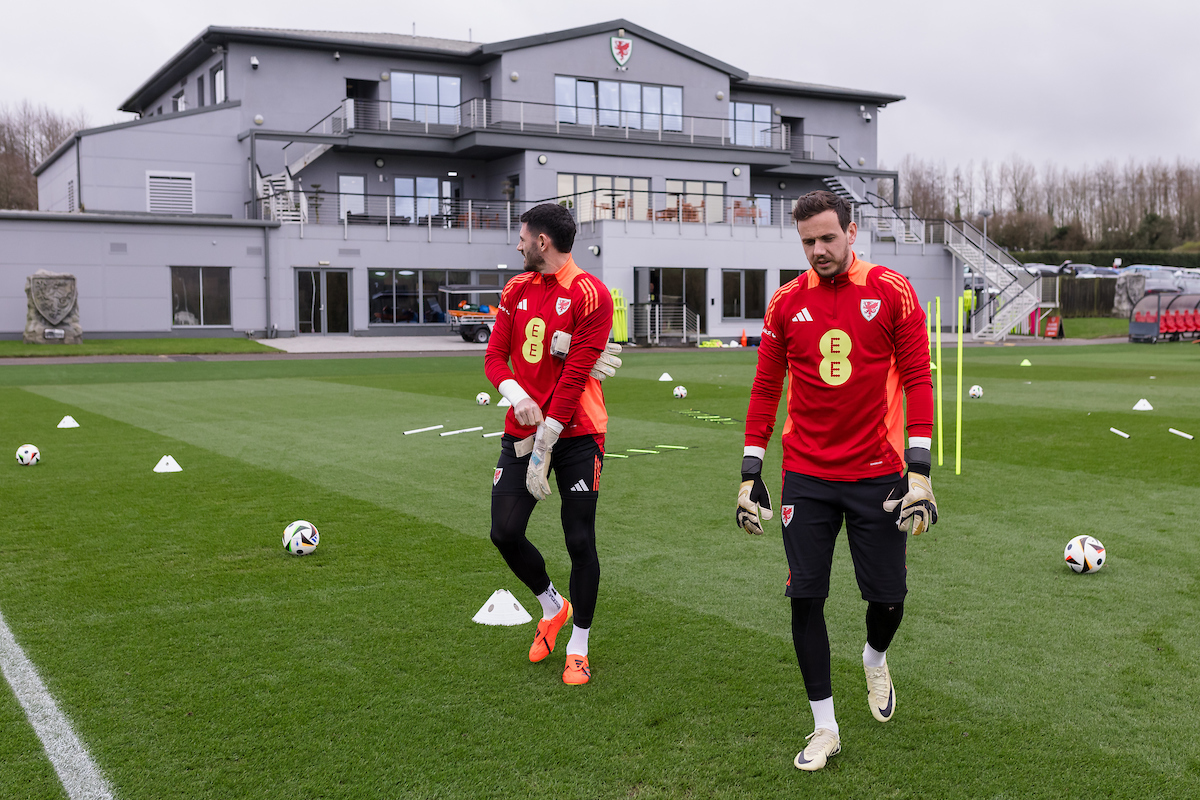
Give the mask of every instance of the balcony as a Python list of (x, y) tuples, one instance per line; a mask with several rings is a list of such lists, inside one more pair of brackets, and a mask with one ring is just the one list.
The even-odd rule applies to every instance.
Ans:
[(761, 228), (790, 226), (790, 214), (796, 198), (604, 189), (535, 201), (406, 197), (293, 189), (272, 192), (246, 206), (246, 215), (300, 226), (313, 225), (342, 227), (345, 240), (351, 238), (351, 231), (364, 225), (384, 229), (389, 242), (394, 228), (411, 231), (405, 237), (410, 240), (416, 231), (424, 231), (426, 240), (470, 241), (475, 230), (504, 230), (510, 235), (520, 228), (519, 216), (530, 207), (547, 202), (556, 202), (570, 209), (580, 229), (605, 221), (622, 222), (627, 231), (632, 224), (652, 233), (678, 231), (688, 228)]
[[(589, 109), (530, 102), (474, 98), (456, 106), (439, 106), (348, 98), (307, 132), (331, 135), (354, 133), (388, 133), (453, 138), (469, 132), (483, 131), (653, 143), (792, 152), (793, 144), (789, 125), (705, 117)], [(836, 145), (830, 145), (828, 152), (819, 146), (823, 140), (836, 141), (836, 137), (806, 135), (797, 146), (816, 160), (836, 161)]]

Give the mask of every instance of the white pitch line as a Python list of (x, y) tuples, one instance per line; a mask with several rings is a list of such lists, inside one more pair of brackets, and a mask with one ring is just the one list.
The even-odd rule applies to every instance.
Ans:
[(0, 667), (39, 738), (70, 800), (113, 800), (114, 795), (83, 745), (58, 707), (38, 675), (35, 666), (28, 660), (0, 613)]
[(1119, 430), (1114, 427), (1110, 427), (1110, 432), (1127, 439), (1130, 438), (1130, 435), (1120, 430)]
[(1167, 429), (1172, 433), (1176, 435), (1190, 440), (1194, 439), (1194, 436), (1185, 432), (1172, 428)]
[(444, 425), (437, 425), (421, 428), (405, 431), (404, 435), (414, 434), (418, 433), (431, 431), (440, 429), (444, 427)]
[(482, 425), (470, 428), (444, 432), (438, 435), (444, 437), (464, 433), (484, 430)]

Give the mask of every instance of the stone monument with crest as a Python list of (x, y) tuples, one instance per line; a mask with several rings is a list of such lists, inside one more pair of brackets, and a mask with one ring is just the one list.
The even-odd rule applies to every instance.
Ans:
[(82, 330), (80, 325), (76, 279), (74, 275), (39, 270), (27, 278), (25, 290), (28, 298), (27, 322), (23, 338), (24, 343), (78, 344), (82, 342)]

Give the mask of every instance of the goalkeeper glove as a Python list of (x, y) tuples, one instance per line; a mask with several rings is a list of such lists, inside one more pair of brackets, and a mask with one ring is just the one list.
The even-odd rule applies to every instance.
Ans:
[[(621, 346), (614, 342), (609, 342), (599, 356), (597, 361), (590, 372), (590, 376), (600, 381), (615, 374), (616, 370), (622, 366), (622, 360), (618, 357), (622, 350)], [(569, 352), (572, 335), (563, 331), (557, 331), (552, 335), (550, 351), (552, 355), (564, 360)]]
[(936, 500), (933, 494), (929, 475), (930, 463), (928, 452), (910, 448), (906, 454), (909, 464), (909, 468), (906, 478), (907, 492), (900, 499), (891, 499), (894, 490), (889, 495), (883, 506), (884, 510), (890, 512), (900, 509), (897, 525), (897, 529), (913, 535), (918, 535), (929, 529), (938, 519)]
[(526, 474), (526, 489), (539, 501), (547, 498), (550, 493), (548, 474), (551, 452), (563, 429), (563, 425), (552, 418), (546, 418), (545, 422), (538, 426)]
[(762, 460), (754, 456), (744, 456), (742, 463), (742, 482), (740, 486), (735, 517), (737, 525), (745, 530), (748, 534), (759, 535), (763, 533), (762, 522), (772, 519), (771, 500), (766, 486), (761, 477)]

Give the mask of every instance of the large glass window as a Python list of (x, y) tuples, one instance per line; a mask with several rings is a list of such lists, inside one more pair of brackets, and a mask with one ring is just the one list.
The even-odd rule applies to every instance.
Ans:
[(418, 224), (432, 216), (450, 213), (453, 197), (454, 183), (435, 177), (400, 177), (394, 179), (394, 214), (398, 223), (410, 222)]
[(434, 75), (404, 72), (392, 72), (390, 76), (391, 94), (391, 114), (393, 119), (446, 124), (457, 124), (459, 120), (459, 107), (461, 103), (461, 78), (457, 76)]
[(365, 175), (338, 175), (339, 205), (339, 219), (345, 219), (348, 214), (364, 215), (365, 211)]
[(556, 76), (555, 87), (556, 120), (561, 123), (652, 130), (683, 131), (682, 106), (682, 87), (661, 86), (617, 81), (596, 81)]
[(598, 176), (560, 173), (558, 177), (558, 202), (575, 211), (576, 220), (582, 222), (596, 219), (649, 220), (650, 179), (622, 176)]
[(214, 104), (218, 104), (225, 101), (225, 93), (224, 70), (223, 66), (219, 65), (214, 67), (210, 70), (210, 83), (212, 102)]
[[(513, 273), (490, 271), (384, 269), (371, 269), (369, 273), (371, 324), (447, 323), (449, 316), (448, 312), (464, 300), (475, 305), (495, 306), (499, 302), (500, 290)], [(439, 286), (470, 284), (495, 287), (495, 291), (482, 291), (470, 294), (450, 295), (438, 291)]]
[(230, 267), (171, 267), (172, 295), (172, 326), (230, 326), (231, 320)]
[(766, 300), (766, 270), (722, 270), (722, 317), (728, 319), (761, 319), (765, 316)]
[(724, 182), (681, 180), (666, 180), (667, 199), (664, 211), (660, 216), (668, 220), (682, 219), (683, 222), (718, 223), (725, 221)]
[(756, 104), (741, 102), (729, 102), (730, 137), (734, 145), (753, 147), (770, 147), (772, 134), (772, 112), (770, 104)]

